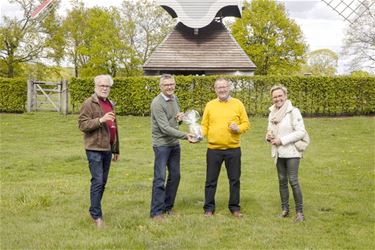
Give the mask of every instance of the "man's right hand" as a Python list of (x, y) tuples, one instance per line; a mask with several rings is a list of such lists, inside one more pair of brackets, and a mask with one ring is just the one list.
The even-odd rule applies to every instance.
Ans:
[(191, 133), (187, 134), (187, 138), (190, 144), (191, 143), (196, 143), (200, 141), (198, 140), (197, 140), (195, 135), (193, 134), (189, 134)]
[(115, 114), (112, 112), (107, 112), (104, 116), (99, 119), (100, 124), (101, 123), (104, 123), (108, 121), (114, 121), (115, 119)]

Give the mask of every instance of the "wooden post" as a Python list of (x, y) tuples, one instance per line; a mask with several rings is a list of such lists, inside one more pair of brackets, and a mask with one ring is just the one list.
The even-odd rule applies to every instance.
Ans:
[(32, 112), (34, 107), (33, 103), (34, 95), (33, 84), (32, 80), (28, 80), (27, 83), (27, 112)]
[(67, 80), (62, 80), (61, 85), (62, 83), (61, 88), (62, 88), (61, 90), (60, 107), (60, 112), (61, 112), (65, 115), (69, 114), (68, 113), (68, 84)]

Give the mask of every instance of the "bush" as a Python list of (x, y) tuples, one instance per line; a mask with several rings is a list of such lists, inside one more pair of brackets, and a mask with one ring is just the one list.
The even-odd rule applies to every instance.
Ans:
[[(289, 97), (294, 105), (300, 109), (304, 115), (364, 115), (373, 114), (375, 110), (375, 77), (306, 77), (230, 76), (223, 76), (233, 82), (232, 96), (239, 98), (244, 104), (249, 114), (264, 116), (268, 114), (268, 108), (271, 104), (269, 89), (276, 84), (284, 84), (288, 89)], [(116, 103), (116, 110), (117, 114), (138, 115), (148, 115), (150, 111), (150, 104), (152, 100), (159, 92), (159, 77), (129, 77), (114, 79), (115, 83), (111, 92), (111, 97)], [(202, 113), (207, 102), (216, 97), (213, 87), (213, 83), (218, 76), (176, 76), (176, 94), (179, 98), (181, 110), (194, 109)], [(94, 86), (91, 78), (73, 78), (70, 83), (70, 89), (71, 101), (75, 110), (79, 109), (84, 100), (93, 93)]]
[(27, 109), (25, 107), (27, 99), (27, 80), (19, 78), (14, 79), (6, 78), (0, 78), (0, 112), (23, 112)]
[[(288, 95), (294, 105), (299, 108), (304, 115), (334, 116), (339, 115), (364, 115), (375, 114), (375, 77), (309, 77), (243, 76), (223, 76), (233, 82), (232, 96), (239, 98), (244, 104), (249, 114), (263, 116), (268, 115), (268, 108), (271, 104), (269, 89), (276, 84), (284, 84), (288, 89)], [(121, 115), (149, 115), (151, 101), (160, 91), (158, 77), (128, 77), (114, 79), (115, 83), (111, 92), (111, 97), (116, 103), (116, 112)], [(195, 109), (202, 113), (207, 102), (216, 97), (213, 87), (213, 83), (218, 76), (176, 76), (177, 87), (176, 91), (182, 110)], [(0, 112), (24, 112), (27, 98), (27, 81), (23, 79), (0, 78)], [(73, 78), (69, 84), (69, 89), (73, 111), (77, 112), (84, 100), (94, 93), (93, 78)]]

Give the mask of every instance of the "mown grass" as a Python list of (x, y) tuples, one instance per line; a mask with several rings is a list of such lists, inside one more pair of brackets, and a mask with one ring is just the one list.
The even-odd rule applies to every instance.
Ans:
[(313, 142), (301, 163), (300, 177), (304, 198), (306, 221), (296, 225), (291, 218), (282, 220), (276, 217), (279, 212), (279, 201), (277, 177), (268, 145), (263, 141), (266, 124), (266, 118), (251, 118), (252, 128), (242, 139), (242, 155), (241, 203), (244, 219), (233, 218), (227, 209), (228, 187), (225, 168), (222, 169), (217, 194), (217, 214), (212, 218), (203, 218), (203, 209), (206, 143), (194, 145), (182, 141), (182, 177), (175, 207), (177, 214), (162, 221), (154, 221), (149, 218), (149, 210), (153, 169), (153, 154), (151, 146), (149, 117), (119, 117), (121, 142), (121, 160), (113, 164), (103, 202), (105, 217), (108, 227), (104, 230), (95, 229), (88, 214), (90, 177), (83, 148), (82, 135), (77, 128), (77, 115), (62, 116), (55, 113), (32, 113), (28, 114), (1, 114), (1, 249), (371, 249), (374, 245), (375, 226), (374, 159), (375, 119), (371, 117), (329, 118), (306, 119), (305, 122)]

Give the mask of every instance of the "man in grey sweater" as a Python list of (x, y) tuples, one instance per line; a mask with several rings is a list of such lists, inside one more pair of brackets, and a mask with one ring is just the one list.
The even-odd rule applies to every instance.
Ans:
[[(182, 120), (183, 114), (180, 110), (177, 96), (174, 95), (175, 87), (175, 81), (172, 75), (166, 74), (161, 76), (160, 85), (161, 93), (152, 100), (151, 107), (152, 133), (152, 138), (154, 154), (154, 174), (152, 192), (150, 217), (156, 219), (162, 219), (165, 214), (171, 214), (180, 180), (180, 150), (179, 139), (186, 139), (190, 142), (193, 142), (193, 135), (179, 131), (178, 127)], [(166, 168), (168, 168), (168, 177), (165, 185), (166, 175)]]

